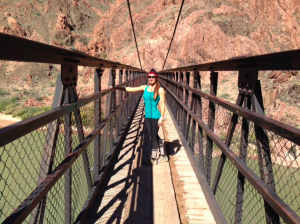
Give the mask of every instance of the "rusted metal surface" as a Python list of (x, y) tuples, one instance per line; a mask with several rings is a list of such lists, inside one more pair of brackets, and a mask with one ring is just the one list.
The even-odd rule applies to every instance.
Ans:
[[(0, 147), (35, 130), (73, 111), (77, 108), (88, 104), (94, 101), (111, 92), (113, 90), (107, 89), (88, 97), (79, 99), (76, 103), (72, 103), (64, 106), (58, 107), (48, 111), (36, 116), (6, 127), (0, 129)], [(130, 81), (127, 82), (116, 86), (122, 86), (126, 85), (130, 83)]]
[[(280, 135), (289, 140), (297, 144), (300, 144), (300, 130), (289, 125), (287, 125), (283, 123), (273, 119), (245, 109), (241, 107), (226, 101), (222, 99), (218, 98), (206, 93), (192, 88), (188, 86), (183, 85), (185, 84), (178, 83), (172, 80), (167, 80), (168, 82), (172, 82), (179, 86), (186, 88), (190, 91), (200, 96), (201, 97), (221, 106), (222, 107), (249, 120), (255, 123), (259, 123), (261, 127), (265, 128), (275, 133)], [(163, 76), (161, 79), (166, 80)]]
[(172, 98), (176, 100), (180, 104), (183, 109), (187, 111), (194, 120), (202, 127), (204, 132), (208, 135), (222, 152), (238, 170), (251, 184), (264, 199), (276, 212), (285, 222), (290, 223), (300, 223), (300, 218), (281, 198), (262, 180), (239, 158), (212, 130), (187, 106), (184, 103), (181, 99), (180, 99), (173, 93), (164, 85), (164, 86)]
[(146, 72), (144, 70), (127, 65), (116, 62), (106, 60), (94, 57), (79, 51), (73, 50), (68, 50), (61, 48), (18, 37), (6, 34), (0, 33), (0, 46), (1, 50), (0, 55), (0, 60), (31, 62), (46, 63), (61, 64), (81, 66), (97, 67), (107, 68), (111, 68), (115, 65), (117, 69), (122, 69), (124, 68), (131, 69), (142, 72)]
[[(213, 184), (212, 190), (215, 195), (217, 190), (217, 189), (221, 176), (226, 159), (227, 159), (224, 153), (222, 152), (218, 165), (215, 177)], [(233, 114), (231, 118), (230, 125), (229, 123), (228, 130), (226, 136), (225, 144), (229, 147), (231, 143), (238, 120), (239, 115), (237, 114)], [(244, 98), (245, 97), (241, 94), (239, 94), (236, 105), (242, 106)]]
[[(213, 143), (212, 139), (208, 136), (207, 136), (206, 155), (206, 167), (207, 169), (205, 175), (206, 173), (206, 177), (209, 184), (211, 180), (211, 171), (212, 155)], [(214, 130), (215, 116), (216, 109), (214, 103), (210, 101), (209, 103), (208, 118), (208, 126), (212, 131)], [(218, 73), (212, 72), (211, 71), (210, 78), (210, 93), (212, 96), (216, 96), (218, 94), (217, 93)]]
[[(123, 109), (125, 104), (123, 104), (116, 109), (116, 110), (111, 113), (93, 130), (91, 134), (86, 137), (72, 152), (68, 154), (66, 158), (60, 163), (54, 171), (50, 173), (28, 197), (21, 204), (3, 223), (16, 223), (20, 222), (26, 218), (30, 213), (50, 190), (61, 177), (62, 175), (66, 174), (72, 165), (76, 160), (86, 149), (105, 125), (110, 122), (114, 118), (115, 114)], [(69, 147), (69, 143), (70, 142), (66, 141), (67, 146)], [(66, 194), (66, 198), (70, 196), (70, 194)]]
[(267, 54), (263, 55), (243, 57), (239, 58), (235, 58), (222, 61), (215, 62), (203, 64), (198, 64), (189, 66), (170, 69), (163, 70), (159, 73), (164, 73), (176, 71), (192, 71), (197, 68), (200, 71), (247, 71), (270, 70), (300, 70), (300, 51), (298, 48), (297, 50), (293, 50), (274, 53)]
[[(36, 42), (0, 33), (0, 60), (61, 64), (61, 72), (58, 76), (52, 110), (4, 128), (0, 130), (0, 140), (1, 154), (6, 156), (1, 161), (1, 181), (4, 185), (4, 191), (8, 191), (12, 195), (10, 199), (1, 197), (1, 201), (6, 203), (5, 211), (1, 211), (1, 221), (6, 217), (5, 223), (23, 222), (31, 212), (30, 223), (44, 222), (55, 223), (69, 223), (74, 222), (85, 202), (86, 198), (98, 176), (101, 167), (107, 159), (112, 158), (110, 153), (120, 137), (120, 128), (124, 126), (128, 115), (136, 104), (138, 99), (135, 94), (131, 94), (117, 100), (115, 90), (108, 89), (101, 91), (101, 77), (104, 68), (112, 69), (115, 78), (116, 69), (125, 69), (135, 76), (125, 82), (120, 81), (119, 85), (140, 85), (143, 80), (144, 71), (130, 66), (97, 58), (75, 50), (67, 50)], [(96, 67), (95, 88), (95, 93), (89, 97), (78, 99), (76, 90), (79, 65), (83, 66)], [(105, 139), (110, 143), (103, 145), (100, 138), (104, 134), (99, 131), (105, 127), (110, 131), (106, 133)], [(113, 99), (104, 118), (101, 111), (106, 110), (102, 102), (109, 102), (109, 98)], [(22, 187), (14, 192), (20, 181), (29, 187)], [(14, 169), (21, 165), (23, 169)]]
[[(94, 179), (96, 179), (98, 175), (100, 170), (100, 166), (102, 165), (103, 157), (103, 156), (104, 155), (100, 154), (101, 136), (99, 132), (96, 137), (94, 141)], [(103, 75), (104, 69), (100, 69), (95, 69), (94, 74), (94, 93), (96, 94), (101, 91), (101, 78)], [(101, 122), (101, 98), (95, 100), (94, 107), (94, 120), (95, 120), (94, 124), (94, 128), (96, 128)]]

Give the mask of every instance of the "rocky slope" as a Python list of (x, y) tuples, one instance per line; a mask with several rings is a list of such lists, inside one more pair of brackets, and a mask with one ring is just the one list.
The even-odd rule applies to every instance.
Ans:
[[(167, 63), (165, 68), (222, 60), (242, 55), (254, 55), (300, 48), (300, 7), (299, 0), (190, 0), (186, 0)], [(75, 48), (95, 56), (139, 67), (139, 64), (128, 13), (127, 2), (122, 0), (26, 0), (0, 1), (0, 32), (6, 33), (66, 48)], [(153, 67), (161, 71), (173, 32), (180, 6), (182, 0), (136, 0), (130, 2), (143, 69), (148, 70)], [(297, 101), (296, 91), (300, 83), (298, 73), (289, 76), (287, 72), (280, 73), (276, 78), (268, 76), (271, 71), (260, 74), (263, 84), (263, 91), (267, 94), (265, 99), (268, 115), (278, 118), (282, 116), (280, 107), (284, 104), (288, 107), (293, 107), (298, 121), (300, 116)], [(54, 80), (59, 68), (51, 65), (54, 69), (49, 69), (49, 65), (34, 65), (20, 77), (20, 70), (24, 65), (20, 63), (13, 63), (1, 62), (0, 67), (1, 79), (5, 78), (9, 84), (13, 80), (22, 79), (24, 87), (32, 88), (33, 83), (37, 83), (35, 78), (42, 74), (41, 81), (49, 80), (49, 96), (53, 88)], [(232, 73), (220, 74), (220, 83), (230, 83), (235, 89), (236, 81)], [(84, 68), (81, 71), (81, 85), (87, 86), (92, 75), (91, 71)], [(236, 97), (236, 92), (229, 92), (227, 98), (234, 101)], [(20, 84), (16, 81), (14, 87), (11, 83), (8, 91), (12, 92)], [(225, 84), (220, 93), (228, 92)], [(208, 75), (204, 75), (205, 84), (208, 80)], [(292, 99), (287, 102), (282, 99)], [(43, 72), (36, 72), (41, 68)]]

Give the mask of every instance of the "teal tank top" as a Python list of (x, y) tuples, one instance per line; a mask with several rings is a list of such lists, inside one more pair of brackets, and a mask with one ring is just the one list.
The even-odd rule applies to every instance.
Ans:
[(157, 107), (160, 100), (160, 96), (157, 96), (157, 98), (155, 101), (153, 97), (154, 96), (154, 92), (148, 92), (147, 90), (149, 86), (147, 86), (143, 94), (143, 96), (145, 104), (145, 117), (147, 118), (158, 119), (162, 116), (161, 115)]

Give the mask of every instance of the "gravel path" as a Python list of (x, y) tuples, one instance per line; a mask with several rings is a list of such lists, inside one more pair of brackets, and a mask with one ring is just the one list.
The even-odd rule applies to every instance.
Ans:
[(17, 122), (22, 121), (20, 120), (22, 119), (13, 117), (10, 115), (0, 114), (0, 128), (2, 128), (8, 126)]

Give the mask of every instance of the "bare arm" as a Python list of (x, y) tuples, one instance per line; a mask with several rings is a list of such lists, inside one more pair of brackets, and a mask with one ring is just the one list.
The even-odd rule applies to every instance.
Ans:
[(144, 91), (146, 87), (146, 85), (142, 85), (138, 87), (125, 87), (126, 91), (129, 92), (137, 92)]
[(163, 88), (161, 88), (159, 92), (160, 99), (160, 103), (159, 101), (160, 106), (158, 107), (160, 107), (161, 117), (158, 122), (158, 126), (161, 126), (163, 119), (164, 121), (165, 107), (165, 92)]
[(130, 92), (135, 92), (144, 91), (146, 87), (146, 85), (141, 85), (143, 86), (135, 87), (117, 87), (109, 86), (109, 89), (114, 89)]

